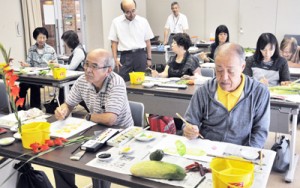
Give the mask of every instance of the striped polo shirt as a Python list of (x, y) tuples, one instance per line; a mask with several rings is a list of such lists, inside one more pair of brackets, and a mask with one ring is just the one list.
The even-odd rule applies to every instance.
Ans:
[(113, 113), (117, 115), (117, 120), (115, 124), (117, 126), (129, 127), (133, 125), (133, 121), (128, 101), (126, 89), (126, 85), (122, 77), (113, 72), (111, 72), (104, 81), (103, 87), (97, 93), (95, 88), (91, 83), (87, 82), (84, 75), (80, 76), (76, 81), (71, 90), (66, 100), (67, 104), (74, 107), (78, 104), (83, 100), (86, 104), (91, 114), (92, 113), (103, 113), (108, 112)]

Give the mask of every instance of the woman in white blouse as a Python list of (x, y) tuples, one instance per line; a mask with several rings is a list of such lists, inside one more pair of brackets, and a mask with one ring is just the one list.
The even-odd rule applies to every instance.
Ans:
[(83, 65), (86, 57), (86, 53), (82, 45), (80, 44), (79, 39), (77, 33), (71, 30), (64, 32), (61, 38), (64, 42), (67, 47), (70, 48), (72, 53), (71, 54), (68, 61), (68, 64), (64, 65), (62, 64), (54, 63), (54, 67), (63, 67), (69, 70), (83, 71)]

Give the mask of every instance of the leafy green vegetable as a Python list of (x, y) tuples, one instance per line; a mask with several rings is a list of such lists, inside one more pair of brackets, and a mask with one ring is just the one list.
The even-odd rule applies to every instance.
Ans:
[(277, 86), (269, 87), (269, 90), (274, 93), (279, 94), (291, 95), (300, 94), (300, 84), (294, 83), (292, 84), (291, 84), (287, 86)]
[(55, 69), (54, 68), (54, 64), (53, 63), (49, 63), (48, 65), (51, 70)]
[(244, 48), (245, 53), (253, 53), (254, 55), (255, 49), (248, 47), (246, 48)]
[(176, 84), (183, 85), (187, 85), (187, 84), (189, 80), (180, 80), (176, 82)]
[(48, 72), (48, 70), (41, 70), (40, 72), (39, 70), (39, 75), (46, 75)]

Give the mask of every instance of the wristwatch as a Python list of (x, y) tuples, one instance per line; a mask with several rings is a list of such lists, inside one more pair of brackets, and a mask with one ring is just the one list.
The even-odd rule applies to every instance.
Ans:
[(91, 114), (89, 112), (85, 117), (86, 120), (89, 121), (91, 120)]
[(146, 59), (151, 61), (153, 59), (150, 58), (148, 58)]

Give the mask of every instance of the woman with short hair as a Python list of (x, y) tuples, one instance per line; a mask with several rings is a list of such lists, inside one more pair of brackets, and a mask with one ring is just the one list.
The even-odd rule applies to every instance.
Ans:
[(172, 45), (172, 50), (175, 54), (175, 56), (171, 56), (163, 72), (159, 73), (155, 70), (151, 70), (153, 78), (154, 77), (165, 77), (163, 78), (172, 77), (179, 77), (183, 79), (195, 79), (195, 78), (200, 76), (201, 72), (198, 59), (194, 56), (190, 54), (188, 50), (189, 48), (192, 44), (191, 40), (188, 34), (184, 33), (179, 33), (174, 35)]
[[(57, 62), (57, 56), (55, 51), (54, 48), (47, 44), (46, 42), (48, 38), (48, 31), (43, 27), (37, 27), (33, 32), (33, 37), (36, 41), (36, 43), (30, 47), (27, 57), (26, 62), (20, 61), (22, 67), (48, 67), (48, 63), (52, 62), (55, 63)], [(41, 107), (40, 86), (32, 84), (28, 84), (20, 82), (20, 98), (24, 98), (26, 100), (27, 91), (30, 87), (31, 92), (30, 99), (30, 108), (35, 107), (40, 109)], [(19, 107), (19, 109), (21, 109), (25, 110), (25, 105), (22, 106), (24, 107)], [(24, 103), (25, 104), (25, 100)]]

